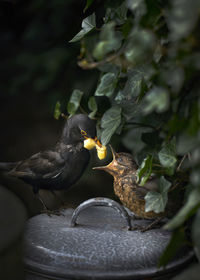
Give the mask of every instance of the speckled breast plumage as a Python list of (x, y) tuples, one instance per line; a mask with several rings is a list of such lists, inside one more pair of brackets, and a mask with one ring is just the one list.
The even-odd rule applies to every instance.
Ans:
[(148, 212), (145, 212), (145, 200), (144, 198), (148, 190), (144, 187), (137, 185), (135, 179), (136, 179), (134, 174), (129, 174), (127, 175), (122, 177), (118, 176), (114, 178), (114, 191), (116, 195), (117, 196), (118, 196), (123, 205), (127, 207), (129, 209), (139, 218), (152, 219), (156, 219), (154, 218), (165, 216), (164, 212), (158, 214), (152, 211)]

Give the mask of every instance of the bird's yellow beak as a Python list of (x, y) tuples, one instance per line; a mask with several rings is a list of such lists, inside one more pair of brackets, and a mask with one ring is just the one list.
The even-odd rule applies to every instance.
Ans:
[(84, 144), (84, 148), (85, 148), (89, 150), (94, 149), (92, 148), (96, 147), (98, 158), (101, 160), (105, 158), (107, 154), (107, 151), (106, 146), (102, 145), (99, 140), (98, 140), (96, 136), (95, 139), (89, 138), (85, 136)]

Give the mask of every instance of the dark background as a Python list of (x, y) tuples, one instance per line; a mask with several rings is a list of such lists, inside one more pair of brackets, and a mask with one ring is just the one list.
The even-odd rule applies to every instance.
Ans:
[[(87, 96), (95, 89), (98, 77), (98, 71), (84, 71), (77, 66), (77, 59), (80, 47), (79, 43), (67, 43), (80, 30), (82, 19), (93, 12), (101, 12), (102, 4), (98, 0), (84, 15), (83, 11), (86, 1), (75, 0), (35, 0), (27, 1), (18, 0), (14, 1), (0, 1), (0, 120), (0, 161), (15, 161), (24, 159), (41, 150), (47, 149), (54, 145), (59, 137), (65, 119), (55, 120), (53, 115), (56, 102), (60, 101), (62, 105), (62, 111), (66, 113), (67, 102), (73, 90), (77, 88), (84, 92), (83, 103), (87, 101)], [(100, 173), (91, 169), (92, 166), (102, 164), (97, 158), (94, 150), (91, 162), (82, 178), (69, 192), (57, 194), (65, 198), (67, 207), (74, 207), (86, 199), (97, 196), (113, 197), (112, 179), (109, 175)], [(7, 248), (2, 251), (0, 245), (0, 278), (9, 279), (18, 279), (22, 269), (20, 265), (21, 244), (18, 234)], [(31, 187), (20, 181), (1, 174), (1, 185), (14, 192), (24, 205), (27, 212), (27, 218), (40, 213), (42, 206), (38, 199), (33, 195)], [(41, 195), (51, 209), (59, 207), (60, 203), (57, 198), (45, 191), (41, 191)], [(7, 212), (9, 205), (9, 199), (0, 215), (1, 220), (0, 227), (5, 227), (4, 220), (8, 221), (13, 212)], [(20, 226), (16, 223), (6, 225), (9, 231), (14, 231)], [(0, 244), (4, 241), (1, 237)]]
[[(84, 92), (83, 102), (96, 86), (98, 75), (98, 71), (86, 71), (79, 68), (77, 64), (77, 58), (79, 54), (80, 43), (68, 43), (71, 38), (80, 30), (82, 19), (93, 12), (101, 12), (102, 6), (98, 0), (84, 15), (83, 11), (86, 1), (57, 0), (47, 1), (42, 0), (22, 1), (0, 1), (1, 8), (0, 11), (0, 54), (1, 58), (0, 71), (0, 101), (1, 105), (0, 116), (0, 129), (1, 133), (0, 144), (0, 161), (15, 161), (26, 158), (35, 153), (41, 150), (47, 149), (54, 145), (58, 139), (64, 122), (64, 119), (54, 120), (53, 114), (55, 105), (58, 100), (62, 103), (62, 111), (66, 113), (67, 102), (73, 90), (77, 88)], [(30, 187), (24, 187), (22, 193), (12, 185), (12, 190), (16, 192), (23, 200), (25, 191), (29, 197), (35, 201), (31, 204), (39, 204), (34, 198)], [(96, 195), (105, 195), (98, 188), (95, 177), (95, 191), (93, 185), (88, 194), (84, 186), (84, 198)], [(92, 181), (95, 171), (88, 170), (83, 178), (84, 185), (87, 180)], [(25, 199), (30, 215), (35, 214), (36, 209)], [(76, 197), (82, 194), (77, 189), (74, 189)], [(93, 151), (93, 160), (96, 160), (96, 156)], [(20, 185), (24, 185), (22, 182), (16, 182)]]

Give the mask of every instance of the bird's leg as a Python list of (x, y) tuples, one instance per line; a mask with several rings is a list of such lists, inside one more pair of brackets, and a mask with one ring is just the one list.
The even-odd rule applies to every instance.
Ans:
[(39, 194), (40, 193), (35, 194), (37, 195), (37, 197), (40, 201), (43, 206), (43, 210), (46, 211), (48, 211), (48, 209), (45, 203)]
[(39, 194), (38, 192), (37, 194), (36, 194), (38, 198), (42, 204), (43, 206), (43, 211), (42, 209), (41, 213), (45, 213), (49, 216), (55, 215), (59, 215), (59, 216), (63, 214), (58, 210), (52, 210), (48, 209), (47, 205), (45, 203)]
[(54, 210), (54, 211), (56, 215), (60, 215), (64, 216), (65, 215), (61, 213), (61, 208), (64, 208), (65, 203), (64, 202), (60, 197), (61, 196), (59, 196), (52, 190), (51, 189), (52, 194), (57, 198), (58, 201), (59, 199), (60, 205), (61, 203), (60, 210), (58, 209), (59, 210)]
[(145, 226), (135, 225), (137, 226), (132, 227), (131, 231), (132, 230), (141, 230), (139, 231), (144, 232), (154, 228), (158, 225), (163, 218), (164, 217), (158, 217), (158, 218), (154, 220), (154, 221), (149, 224)]
[(64, 206), (65, 204), (65, 203), (63, 199), (52, 190), (51, 189), (52, 194), (58, 199), (56, 200), (60, 200), (59, 201), (62, 207), (63, 204)]

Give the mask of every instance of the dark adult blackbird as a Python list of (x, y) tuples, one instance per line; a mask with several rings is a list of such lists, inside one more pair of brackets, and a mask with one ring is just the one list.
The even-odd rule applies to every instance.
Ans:
[(93, 169), (98, 169), (106, 171), (114, 177), (114, 191), (116, 195), (120, 200), (124, 206), (125, 206), (129, 209), (135, 214), (136, 218), (149, 219), (153, 219), (154, 221), (146, 227), (135, 227), (135, 229), (140, 229), (143, 231), (150, 229), (159, 222), (162, 218), (170, 216), (176, 212), (180, 206), (178, 202), (173, 203), (169, 196), (168, 204), (165, 211), (160, 213), (156, 213), (153, 211), (145, 212), (145, 196), (148, 191), (157, 191), (158, 184), (156, 179), (151, 179), (146, 182), (145, 186), (139, 186), (136, 181), (137, 171), (138, 167), (136, 163), (131, 155), (127, 153), (116, 153), (111, 146), (113, 158), (112, 162), (105, 166), (94, 167)]
[[(72, 185), (80, 178), (88, 164), (90, 157), (89, 149), (94, 148), (90, 146), (84, 145), (84, 140), (88, 143), (90, 139), (97, 145), (101, 145), (96, 136), (96, 127), (94, 121), (90, 119), (87, 115), (81, 114), (77, 114), (68, 119), (65, 124), (60, 139), (52, 150), (43, 151), (33, 155), (28, 159), (16, 162), (0, 163), (0, 170), (4, 170), (10, 175), (18, 178), (29, 184), (33, 187), (33, 191), (36, 195), (40, 189), (45, 189), (53, 191), (56, 190), (67, 189)], [(40, 197), (39, 198), (45, 207), (45, 205)]]

